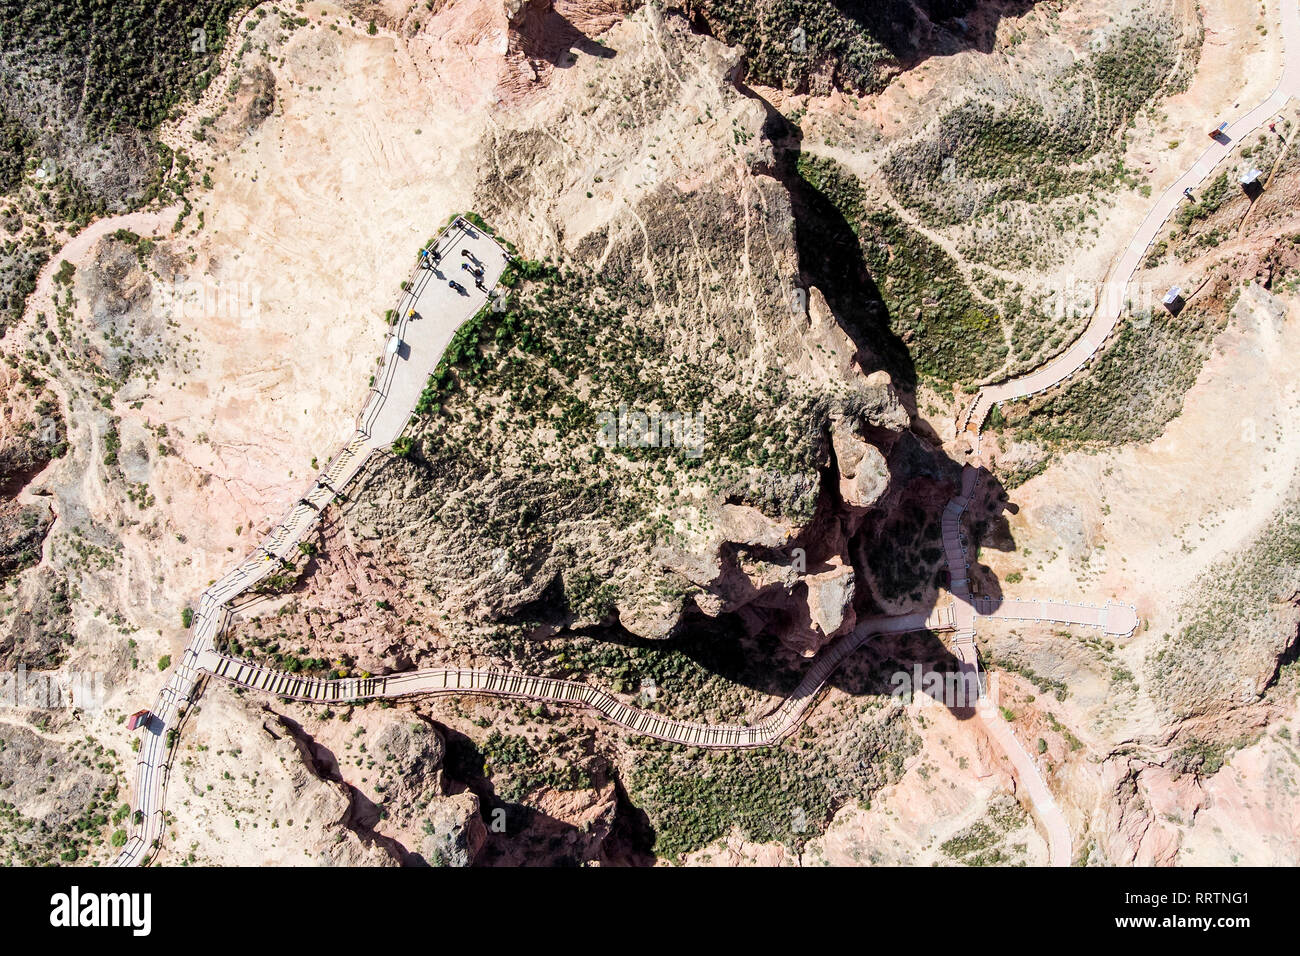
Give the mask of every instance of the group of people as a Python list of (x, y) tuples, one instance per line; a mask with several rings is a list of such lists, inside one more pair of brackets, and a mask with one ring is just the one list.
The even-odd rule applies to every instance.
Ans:
[[(473, 276), (476, 288), (482, 291), (486, 290), (484, 283), (485, 272), (483, 264), (467, 249), (462, 249), (462, 254), (468, 261), (462, 263), (462, 268)], [(442, 255), (438, 250), (436, 245), (420, 251), (420, 267), (432, 269), (441, 263)], [(449, 280), (450, 284), (455, 288), (456, 282)]]
[(484, 290), (484, 268), (481, 262), (467, 249), (462, 249), (462, 255), (469, 261), (462, 263), (462, 268), (470, 273), (474, 278), (476, 288), (480, 290)]

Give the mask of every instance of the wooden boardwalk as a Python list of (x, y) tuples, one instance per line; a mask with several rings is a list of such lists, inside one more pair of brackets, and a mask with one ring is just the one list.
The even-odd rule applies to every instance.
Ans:
[(1029, 599), (1002, 600), (983, 596), (972, 599), (974, 610), (979, 617), (1093, 627), (1103, 630), (1108, 636), (1130, 637), (1140, 622), (1134, 606), (1111, 601), (1101, 605), (1077, 602)]
[(171, 732), (179, 730), (207, 672), (198, 662), (209, 661), (215, 642), (228, 623), (230, 603), (299, 557), (298, 546), (317, 525), (325, 508), (359, 475), (374, 454), (390, 447), (406, 428), (417, 399), (457, 329), (484, 306), (508, 262), (508, 255), (493, 238), (460, 218), (441, 232), (434, 244), (451, 263), (447, 271), (460, 267), (460, 249), (470, 250), (484, 266), (482, 288), (454, 290), (442, 272), (418, 261), (395, 306), (396, 320), (385, 337), (383, 366), (355, 423), (355, 431), (279, 522), (275, 524), (254, 551), (202, 593), (192, 626), (192, 639), (151, 709), (152, 719), (143, 734), (136, 764), (133, 812), (127, 839), (114, 865), (136, 865), (147, 859), (163, 834), (165, 795), (171, 764)]
[(1128, 286), (1166, 223), (1185, 199), (1184, 192), (1205, 182), (1242, 141), (1276, 116), (1293, 96), (1300, 95), (1300, 10), (1295, 0), (1283, 0), (1281, 5), (1284, 46), (1284, 68), (1279, 83), (1269, 97), (1235, 121), (1205, 149), (1194, 165), (1158, 198), (1130, 242), (1119, 255), (1102, 286), (1098, 304), (1084, 332), (1066, 351), (1042, 366), (1020, 377), (982, 387), (957, 423), (957, 431), (976, 434), (994, 405), (1044, 392), (1066, 380), (1091, 361), (1112, 334), (1125, 310)]
[(634, 734), (684, 745), (717, 749), (752, 748), (773, 745), (790, 733), (799, 723), (836, 669), (869, 638), (878, 634), (951, 629), (951, 607), (945, 606), (927, 615), (920, 613), (870, 619), (822, 651), (792, 692), (772, 713), (752, 724), (706, 724), (677, 720), (629, 705), (610, 692), (579, 681), (538, 676), (498, 669), (430, 668), (383, 676), (336, 678), (307, 677), (265, 667), (208, 650), (199, 656), (198, 667), (224, 682), (290, 699), (325, 704), (432, 695), (486, 695), (589, 708)]
[[(909, 615), (866, 623), (821, 652), (792, 694), (769, 715), (751, 725), (707, 725), (676, 721), (627, 705), (608, 692), (577, 682), (492, 670), (432, 669), (382, 677), (325, 681), (273, 671), (216, 654), (213, 643), (228, 623), (230, 602), (282, 567), (319, 519), (322, 511), (363, 468), (373, 453), (388, 446), (403, 432), (421, 388), (454, 331), (488, 299), (467, 291), (463, 301), (447, 298), (445, 275), (418, 267), (397, 302), (397, 322), (385, 344), (386, 361), (369, 400), (357, 417), (353, 436), (252, 554), (203, 593), (193, 625), (193, 638), (155, 703), (137, 761), (130, 833), (115, 865), (135, 865), (149, 858), (165, 832), (164, 804), (171, 763), (171, 739), (182, 727), (206, 674), (242, 686), (314, 702), (400, 697), (425, 693), (481, 693), (587, 707), (634, 733), (701, 747), (756, 747), (775, 743), (797, 725), (835, 669), (873, 633), (926, 628), (953, 631), (953, 650), (963, 668), (978, 673), (974, 626), (979, 616), (1100, 626), (1108, 634), (1130, 634), (1137, 624), (1136, 612), (1125, 604), (1090, 605), (1051, 601), (984, 603), (970, 593), (969, 562), (961, 533), (962, 516), (977, 490), (978, 470), (966, 467), (961, 492), (945, 509), (942, 522), (943, 542), (951, 577), (952, 604), (928, 617)], [(982, 388), (957, 423), (957, 431), (975, 435), (977, 462), (979, 427), (994, 404), (1054, 387), (1086, 364), (1110, 336), (1122, 313), (1125, 290), (1154, 239), (1180, 201), (1182, 189), (1202, 183), (1242, 138), (1260, 127), (1300, 89), (1300, 9), (1295, 0), (1283, 0), (1284, 74), (1274, 94), (1230, 126), (1224, 139), (1209, 147), (1197, 163), (1158, 200), (1104, 282), (1101, 303), (1081, 337), (1063, 354), (1027, 376)], [(1053, 863), (1069, 863), (1069, 831), (1033, 761), (1006, 726), (990, 725), (990, 734), (1007, 753), (1048, 833)], [(489, 237), (459, 219), (437, 241), (447, 254), (459, 243), (472, 248), (486, 267), (485, 290), (494, 287), (505, 263), (505, 252)], [(48, 288), (54, 265), (81, 256), (94, 238), (132, 219), (119, 217), (95, 223), (54, 257), (38, 277), (38, 293)], [(422, 325), (423, 313), (440, 321)], [(395, 336), (401, 348), (387, 348)]]

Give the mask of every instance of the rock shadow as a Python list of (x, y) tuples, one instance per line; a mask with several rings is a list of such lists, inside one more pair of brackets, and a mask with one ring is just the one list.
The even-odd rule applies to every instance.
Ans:
[(613, 59), (618, 51), (592, 38), (564, 15), (555, 9), (550, 0), (526, 3), (511, 24), (517, 50), (530, 60), (542, 61), (558, 68), (569, 68), (576, 62), (575, 52), (603, 59)]
[(936, 56), (949, 56), (971, 50), (986, 54), (993, 53), (999, 25), (1003, 19), (1022, 16), (1035, 6), (1036, 0), (916, 0), (909, 4), (883, 4), (875, 0), (832, 0), (832, 5), (845, 16), (861, 26), (863, 31), (882, 45), (903, 70), (911, 69)]

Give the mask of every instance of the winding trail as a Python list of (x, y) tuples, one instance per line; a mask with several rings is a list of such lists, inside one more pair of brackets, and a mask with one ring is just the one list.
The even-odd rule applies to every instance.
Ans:
[(1243, 139), (1263, 126), (1300, 92), (1300, 4), (1295, 0), (1282, 0), (1283, 75), (1271, 95), (1232, 124), (1206, 148), (1195, 164), (1160, 196), (1112, 268), (1101, 290), (1098, 305), (1082, 335), (1064, 352), (1032, 372), (1000, 383), (983, 386), (958, 421), (958, 434), (964, 431), (978, 436), (979, 430), (994, 405), (1040, 393), (1066, 380), (1090, 361), (1112, 334), (1124, 310), (1126, 290), (1155, 239), (1184, 198), (1184, 190), (1194, 188), (1206, 180)]
[(70, 238), (47, 261), (38, 272), (35, 288), (30, 295), (24, 308), (24, 322), (41, 312), (53, 315), (55, 311), (54, 296), (54, 277), (64, 260), (74, 265), (82, 260), (96, 242), (108, 234), (121, 230), (128, 230), (142, 236), (158, 237), (169, 224), (174, 222), (181, 212), (181, 205), (177, 204), (160, 210), (132, 212), (95, 221)]
[[(459, 219), (436, 241), (445, 256), (466, 247), (485, 265), (484, 285), (475, 293), (454, 291), (442, 273), (417, 267), (397, 306), (398, 322), (386, 338), (385, 364), (351, 438), (302, 497), (251, 556), (203, 592), (190, 643), (155, 704), (139, 752), (129, 838), (114, 864), (131, 866), (146, 861), (162, 839), (166, 824), (164, 808), (173, 744), (206, 677), (312, 703), (436, 694), (485, 694), (588, 707), (631, 732), (693, 746), (713, 748), (760, 747), (776, 743), (798, 725), (833, 672), (872, 635), (923, 630), (952, 630), (953, 651), (970, 686), (980, 685), (974, 626), (980, 616), (1098, 626), (1109, 634), (1130, 633), (1137, 623), (1136, 613), (1126, 605), (1033, 601), (998, 604), (970, 593), (968, 555), (960, 533), (963, 515), (979, 491), (979, 430), (993, 405), (1040, 392), (1064, 381), (1092, 358), (1112, 333), (1123, 310), (1125, 291), (1147, 250), (1188, 189), (1202, 183), (1242, 138), (1255, 131), (1300, 91), (1300, 4), (1283, 0), (1284, 77), (1270, 97), (1233, 124), (1155, 204), (1105, 281), (1100, 302), (1083, 334), (1069, 349), (1032, 373), (982, 388), (958, 422), (958, 431), (975, 435), (973, 460), (963, 471), (961, 492), (946, 506), (941, 525), (953, 601), (931, 613), (871, 619), (821, 652), (793, 692), (776, 709), (752, 724), (702, 724), (674, 720), (628, 706), (612, 694), (584, 683), (495, 670), (436, 668), (380, 677), (331, 680), (300, 677), (218, 654), (213, 643), (230, 621), (230, 602), (285, 564), (328, 506), (376, 453), (392, 445), (405, 428), (425, 382), (457, 328), (480, 309), (503, 270), (507, 256), (493, 240)], [(982, 699), (975, 716), (1008, 759), (1048, 838), (1050, 860), (1056, 866), (1070, 863), (1070, 830), (1037, 766), (995, 707)], [(53, 267), (64, 259), (78, 259), (106, 231), (130, 226), (121, 217), (96, 223), (73, 239), (42, 271), (34, 297), (40, 303), (51, 297)], [(140, 214), (140, 231), (155, 231), (163, 214)]]
[[(967, 586), (966, 550), (961, 538), (959, 519), (978, 487), (973, 468), (965, 470), (962, 492), (944, 511), (944, 539), (953, 580), (953, 601), (932, 611), (869, 619), (821, 651), (792, 693), (769, 713), (750, 724), (705, 724), (676, 720), (632, 707), (608, 692), (585, 683), (497, 670), (435, 668), (369, 678), (320, 679), (277, 671), (217, 653), (216, 640), (230, 623), (232, 602), (290, 563), (326, 508), (355, 480), (374, 455), (388, 449), (405, 429), (427, 379), (457, 329), (486, 303), (509, 258), (494, 240), (459, 219), (436, 240), (435, 247), (458, 279), (462, 250), (484, 265), (483, 282), (475, 293), (452, 286), (443, 270), (417, 266), (396, 305), (397, 322), (385, 339), (385, 362), (350, 439), (255, 551), (203, 593), (192, 626), (192, 638), (150, 712), (139, 750), (128, 839), (114, 865), (135, 865), (149, 860), (166, 830), (165, 803), (175, 742), (207, 677), (291, 699), (323, 703), (448, 694), (480, 694), (586, 707), (632, 733), (690, 746), (709, 748), (750, 748), (774, 745), (797, 727), (837, 667), (873, 635), (919, 631), (955, 631), (954, 652), (977, 683), (974, 629), (977, 608)], [(1100, 627), (1095, 606), (1054, 602), (1072, 622)]]
[(752, 724), (704, 724), (677, 720), (629, 706), (610, 693), (581, 681), (533, 676), (517, 672), (489, 669), (433, 668), (369, 678), (326, 679), (302, 677), (209, 652), (200, 659), (200, 667), (227, 682), (297, 700), (326, 703), (426, 695), (475, 694), (588, 707), (635, 734), (685, 745), (716, 749), (765, 747), (777, 743), (797, 726), (835, 669), (869, 638), (879, 634), (948, 629), (951, 625), (947, 607), (928, 615), (921, 613), (871, 619), (830, 645), (817, 658), (791, 694), (771, 713)]
[[(942, 517), (942, 534), (953, 599), (955, 635), (951, 646), (961, 674), (960, 688), (966, 699), (977, 698), (973, 716), (997, 748), (1007, 757), (1022, 790), (1047, 836), (1050, 865), (1068, 866), (1072, 858), (1072, 840), (1068, 822), (1060, 809), (1038, 767), (1018, 739), (995, 702), (989, 699), (980, 677), (975, 626), (979, 616), (1007, 616), (1000, 601), (972, 594), (969, 584), (970, 572), (969, 557), (962, 533), (962, 519), (970, 504), (978, 498), (985, 472), (973, 463), (963, 467), (961, 493), (948, 502)], [(1011, 605), (1016, 610), (1047, 607), (1064, 622), (1104, 628), (1125, 626), (1131, 616), (1132, 622), (1125, 636), (1137, 626), (1136, 610), (1129, 606), (1107, 603), (1105, 616), (1096, 613), (1096, 605), (1031, 601)]]
[[(386, 334), (383, 366), (357, 419), (355, 433), (251, 555), (203, 592), (193, 623), (191, 640), (151, 710), (137, 758), (133, 808), (128, 838), (114, 865), (139, 865), (159, 845), (166, 826), (164, 806), (174, 744), (201, 687), (216, 639), (230, 622), (230, 602), (297, 558), (297, 546), (320, 520), (324, 510), (361, 471), (373, 455), (390, 447), (403, 433), (427, 380), (457, 329), (484, 306), (510, 258), (492, 237), (458, 218), (433, 243), (443, 261), (426, 268), (418, 261), (395, 306), (396, 321)], [(482, 265), (481, 285), (476, 287), (462, 266), (465, 254)]]
[[(1279, 113), (1293, 96), (1300, 95), (1300, 1), (1282, 0), (1283, 73), (1275, 90), (1261, 103), (1226, 128), (1201, 155), (1195, 164), (1158, 198), (1104, 281), (1099, 303), (1082, 335), (1064, 352), (1031, 373), (1000, 383), (983, 386), (957, 423), (957, 434), (965, 433), (974, 440), (971, 461), (964, 467), (963, 494), (949, 504), (944, 516), (944, 540), (950, 569), (957, 569), (965, 555), (957, 531), (961, 512), (965, 509), (980, 474), (980, 430), (985, 419), (996, 404), (1036, 394), (1060, 384), (1088, 363), (1112, 334), (1124, 310), (1127, 288), (1157, 236), (1184, 198), (1184, 193), (1205, 181), (1239, 143)], [(977, 616), (1019, 620), (1085, 624), (1101, 628), (1108, 634), (1131, 634), (1139, 622), (1134, 608), (1109, 602), (1104, 607), (1047, 601), (995, 602), (988, 598), (970, 598), (965, 580), (952, 571), (958, 629), (953, 649), (969, 677), (978, 679), (973, 630), (966, 631), (966, 624)], [(1050, 858), (1054, 865), (1068, 865), (1072, 855), (1069, 825), (1035, 763), (996, 707), (980, 706), (976, 714), (989, 735), (1007, 757), (1048, 836)], [(970, 600), (969, 612), (960, 605)]]
[[(960, 708), (977, 699), (973, 714), (1008, 758), (1048, 836), (1050, 858), (1056, 866), (1070, 862), (1070, 829), (1033, 761), (991, 702), (984, 698), (975, 643), (975, 624), (982, 606), (994, 615), (1106, 628), (1108, 633), (1130, 633), (1138, 620), (1131, 606), (1108, 603), (1104, 609), (1092, 604), (1045, 601), (1021, 602), (1015, 613), (1002, 615), (989, 599), (972, 597), (968, 586), (969, 566), (960, 526), (961, 516), (980, 490), (976, 470), (968, 467), (963, 474), (963, 491), (946, 507), (943, 526), (954, 600), (931, 611), (869, 618), (821, 651), (792, 693), (769, 713), (750, 724), (707, 724), (673, 719), (626, 704), (611, 693), (581, 681), (544, 677), (500, 669), (432, 668), (361, 678), (317, 678), (282, 671), (218, 653), (212, 643), (229, 618), (224, 606), (204, 616), (215, 630), (203, 638), (193, 664), (197, 671), (236, 686), (309, 703), (330, 704), (433, 695), (476, 695), (511, 698), (588, 708), (632, 733), (668, 742), (709, 749), (745, 749), (776, 745), (799, 725), (838, 666), (873, 636), (925, 631), (954, 632), (953, 649), (962, 675)], [(1132, 620), (1126, 631), (1111, 630)]]
[[(967, 464), (963, 469), (961, 493), (947, 504), (942, 520), (943, 538), (955, 608), (956, 633), (952, 644), (962, 677), (961, 686), (968, 696), (973, 689), (978, 698), (973, 715), (990, 739), (1009, 761), (1021, 788), (1046, 834), (1051, 866), (1068, 866), (1072, 859), (1072, 839), (1068, 823), (1035, 762), (1024, 748), (995, 702), (988, 699), (979, 675), (978, 650), (975, 640), (975, 624), (979, 616), (1003, 616), (1021, 619), (1044, 620), (1040, 617), (1016, 618), (1015, 611), (1047, 607), (1064, 622), (1104, 628), (1124, 626), (1131, 617), (1132, 625), (1124, 634), (1131, 634), (1137, 623), (1136, 610), (1130, 606), (1107, 603), (1105, 615), (1096, 614), (1096, 605), (1035, 601), (1013, 604), (1013, 614), (999, 614), (1004, 606), (998, 599), (972, 596), (969, 586), (970, 569), (968, 553), (961, 532), (961, 520), (968, 507), (978, 496), (984, 471), (975, 464)], [(1112, 608), (1120, 609), (1112, 616), (1108, 610)], [(979, 449), (976, 443), (976, 463)]]

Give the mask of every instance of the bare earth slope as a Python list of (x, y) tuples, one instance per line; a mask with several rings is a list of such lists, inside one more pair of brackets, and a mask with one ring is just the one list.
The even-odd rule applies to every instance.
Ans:
[[(780, 62), (723, 42), (748, 30), (743, 9), (707, 4), (716, 38), (673, 9), (597, 2), (261, 4), (236, 19), (218, 78), (163, 126), (183, 200), (91, 226), (50, 261), (4, 341), (6, 403), (0, 427), (0, 651), (6, 667), (100, 676), (99, 691), (77, 705), (0, 707), (6, 860), (107, 861), (122, 823), (134, 741), (123, 720), (151, 700), (180, 657), (194, 596), (247, 552), (354, 427), (410, 257), (454, 213), (472, 208), (520, 250), (518, 281), (459, 337), (420, 404), (409, 443), (327, 514), (296, 575), (236, 615), (225, 649), (298, 674), (357, 676), (441, 665), (506, 667), (597, 683), (627, 703), (686, 720), (753, 723), (774, 709), (824, 645), (869, 615), (930, 611), (950, 595), (939, 519), (970, 445), (953, 426), (974, 382), (1026, 370), (1062, 350), (1087, 322), (1089, 298), (1157, 195), (1201, 152), (1206, 129), (1264, 99), (1281, 69), (1277, 5), (1121, 0), (972, 6), (967, 23), (918, 3), (909, 30), (873, 36), (871, 82), (850, 82), (863, 47)], [(982, 621), (981, 654), (1012, 728), (1064, 810), (1080, 863), (1295, 863), (1296, 685), (1295, 275), (1296, 114), (1288, 107), (1275, 130), (1244, 142), (1158, 238), (1115, 334), (1094, 362), (1054, 391), (1001, 409), (983, 436), (992, 471), (966, 519), (976, 593), (990, 598), (1098, 594), (1136, 603), (1143, 624), (1126, 639), (1068, 627)], [(161, 863), (1039, 864), (1048, 856), (1016, 775), (966, 712), (895, 699), (897, 675), (955, 669), (943, 638), (923, 634), (877, 639), (849, 660), (791, 739), (752, 754), (673, 748), (621, 733), (584, 713), (474, 697), (325, 708), (209, 686), (178, 740)], [(1179, 316), (1161, 313), (1156, 294), (1177, 283), (1188, 292)], [(30, 768), (54, 759), (58, 789), (33, 786)], [(1262, 195), (1240, 190), (1239, 167), (1264, 171)], [(672, 422), (648, 440), (641, 414)]]

